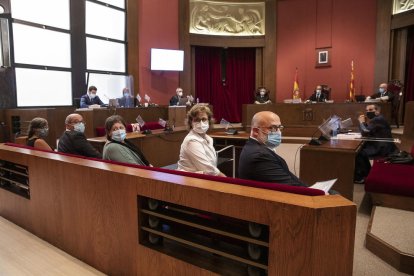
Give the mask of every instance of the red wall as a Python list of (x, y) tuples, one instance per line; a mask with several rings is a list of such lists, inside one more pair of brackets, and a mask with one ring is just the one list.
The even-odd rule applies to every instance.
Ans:
[[(278, 2), (277, 9), (277, 47), (276, 98), (278, 102), (291, 97), (295, 68), (298, 67), (299, 83), (302, 99), (309, 97), (317, 84), (328, 84), (332, 89), (331, 98), (341, 102), (348, 98), (351, 66), (351, 61), (354, 60), (354, 69), (356, 94), (370, 95), (373, 91), (376, 21), (376, 0), (371, 0), (287, 0)], [(316, 47), (325, 47), (331, 45), (331, 66), (315, 68), (316, 58)], [(323, 16), (330, 11), (332, 16)]]
[(178, 72), (162, 72), (156, 71), (152, 72), (150, 69), (150, 48), (179, 49), (178, 16), (178, 0), (139, 0), (139, 20), (139, 74), (138, 79), (134, 81), (139, 83), (139, 93), (143, 98), (146, 92), (151, 98), (151, 102), (159, 104), (168, 104), (170, 97), (174, 95), (179, 81), (178, 76)]
[[(303, 98), (308, 98), (317, 84), (328, 84), (332, 89), (332, 99), (341, 102), (348, 98), (348, 89), (350, 77), (351, 61), (354, 60), (354, 67), (356, 94), (370, 95), (374, 89), (373, 79), (374, 73), (376, 18), (376, 0), (279, 0), (277, 6), (277, 18), (276, 74), (276, 101), (280, 102), (291, 97), (296, 66), (299, 73), (299, 86)], [(146, 92), (156, 104), (167, 104), (179, 83), (178, 72), (150, 72), (150, 48), (163, 48), (178, 49), (179, 41), (178, 0), (139, 0), (139, 74), (138, 78), (139, 92), (142, 97)], [(331, 46), (331, 66), (324, 68), (315, 68), (316, 47)]]

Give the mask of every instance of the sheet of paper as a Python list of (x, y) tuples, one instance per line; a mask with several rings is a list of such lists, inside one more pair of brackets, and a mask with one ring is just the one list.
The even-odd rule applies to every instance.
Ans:
[(316, 182), (314, 185), (310, 186), (310, 188), (319, 189), (325, 192), (325, 193), (329, 193), (328, 192), (337, 180), (338, 179), (333, 179), (331, 180)]

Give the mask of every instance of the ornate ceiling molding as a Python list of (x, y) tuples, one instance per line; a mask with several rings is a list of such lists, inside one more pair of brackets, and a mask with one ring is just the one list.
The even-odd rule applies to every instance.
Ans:
[(265, 2), (232, 2), (216, 1), (190, 0), (190, 17), (189, 32), (195, 34), (226, 36), (261, 36), (265, 35)]
[(414, 10), (414, 0), (394, 0), (393, 14), (396, 14), (405, 12), (410, 10)]

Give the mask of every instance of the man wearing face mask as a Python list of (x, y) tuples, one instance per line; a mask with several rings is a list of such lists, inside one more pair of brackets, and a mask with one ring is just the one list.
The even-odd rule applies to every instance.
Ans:
[(180, 101), (183, 97), (183, 89), (179, 87), (176, 90), (176, 95), (175, 95), (171, 97), (169, 105), (171, 106), (175, 106), (179, 105)]
[(96, 94), (97, 94), (97, 88), (94, 86), (90, 86), (88, 90), (88, 93), (84, 95), (80, 98), (80, 108), (87, 108), (91, 105), (104, 105), (104, 104)]
[(114, 115), (107, 118), (105, 122), (105, 128), (107, 136), (107, 141), (104, 147), (103, 152), (103, 159), (134, 164), (146, 166), (151, 166), (143, 154), (140, 149), (126, 139), (126, 124), (124, 120), (120, 115)]
[(85, 134), (84, 136), (85, 125), (83, 121), (83, 117), (79, 114), (74, 113), (66, 116), (65, 123), (66, 129), (62, 136), (60, 137), (57, 151), (67, 153), (89, 157), (98, 158), (102, 158), (102, 156), (87, 140)]
[(392, 102), (394, 97), (394, 94), (386, 89), (388, 89), (388, 85), (387, 83), (383, 83), (379, 85), (379, 87), (378, 92), (377, 92), (372, 95), (367, 97), (365, 101), (369, 101), (371, 99), (379, 99), (383, 102)]
[(326, 101), (326, 97), (325, 93), (322, 92), (322, 86), (318, 85), (315, 90), (314, 92), (308, 100), (308, 101), (319, 102), (324, 102)]
[(260, 87), (256, 90), (255, 103), (256, 104), (270, 104), (272, 103), (270, 99), (269, 98), (269, 91), (264, 87)]
[[(359, 183), (363, 183), (370, 170), (371, 166), (368, 158), (379, 157), (384, 157), (396, 151), (397, 149), (396, 145), (392, 142), (388, 142), (366, 141), (357, 156), (356, 161), (354, 177), (354, 182)], [(380, 113), (380, 106), (372, 104), (366, 106), (366, 111), (365, 115), (360, 115), (358, 118), (360, 131), (362, 136), (369, 139), (382, 138), (386, 138), (391, 139), (392, 137), (391, 128), (389, 124)]]
[(193, 106), (187, 114), (187, 125), (190, 130), (188, 134), (185, 138), (181, 146), (178, 164), (178, 170), (197, 173), (219, 176), (225, 176), (217, 167), (217, 154), (213, 146), (213, 139), (206, 134), (212, 122), (212, 112), (207, 106), (199, 104)]
[(285, 160), (277, 154), (274, 150), (281, 142), (281, 132), (283, 129), (279, 116), (272, 112), (268, 111), (263, 111), (255, 114), (252, 119), (250, 136), (241, 153), (239, 161), (238, 173), (240, 178), (245, 179), (282, 184), (297, 186), (303, 186), (307, 187), (307, 185), (302, 182), (294, 174), (290, 172)]

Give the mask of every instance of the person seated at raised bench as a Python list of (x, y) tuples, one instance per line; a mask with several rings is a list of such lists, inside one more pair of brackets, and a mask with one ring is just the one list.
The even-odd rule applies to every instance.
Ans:
[(60, 137), (58, 145), (58, 151), (61, 152), (67, 153), (89, 157), (98, 158), (102, 158), (102, 155), (88, 142), (84, 133), (85, 128), (85, 124), (81, 115), (76, 113), (74, 113), (67, 116), (65, 120), (66, 129), (62, 136)]
[(317, 102), (325, 102), (327, 99), (326, 94), (322, 92), (322, 87), (321, 85), (317, 85), (315, 90), (313, 94), (309, 97), (308, 101)]
[(281, 144), (281, 132), (284, 128), (278, 115), (269, 111), (263, 111), (255, 114), (252, 119), (250, 137), (243, 148), (240, 155), (238, 171), (239, 178), (258, 181), (292, 185), (295, 186), (301, 186), (308, 187), (303, 182), (292, 173), (290, 172), (286, 161), (275, 152), (275, 148)]
[[(354, 178), (354, 183), (364, 183), (364, 179), (369, 173), (371, 166), (369, 158), (380, 157), (384, 157), (398, 150), (394, 142), (392, 142), (392, 138), (391, 127), (384, 117), (380, 113), (380, 108), (377, 104), (366, 105), (366, 113), (359, 116), (358, 119), (360, 124), (359, 126), (362, 136), (371, 141), (366, 141), (356, 156), (356, 160)], [(391, 141), (374, 141), (379, 138), (383, 138)]]
[(206, 133), (212, 124), (212, 113), (208, 106), (199, 104), (193, 106), (187, 114), (187, 118), (186, 120), (187, 126), (190, 130), (188, 134), (185, 138), (181, 146), (178, 164), (178, 170), (205, 174), (219, 176), (225, 176), (217, 167), (217, 154), (213, 146), (213, 139), (208, 135)]
[(46, 119), (38, 117), (32, 119), (29, 125), (28, 132), (28, 136), (27, 140), (26, 145), (29, 146), (39, 149), (48, 150), (52, 151), (52, 149), (47, 143), (44, 139), (48, 136), (49, 129), (48, 127), (48, 123)]
[(384, 102), (392, 102), (394, 97), (394, 94), (390, 91), (388, 91), (388, 84), (386, 83), (381, 83), (379, 86), (378, 91), (376, 92), (372, 95), (367, 97), (365, 101), (369, 101), (371, 99), (379, 99)]
[(264, 87), (260, 87), (256, 90), (255, 95), (255, 104), (270, 104), (272, 103), (270, 99), (269, 98), (269, 90), (268, 90)]
[(134, 97), (130, 94), (130, 90), (128, 88), (124, 88), (122, 92), (123, 94), (124, 95), (120, 98), (118, 98), (118, 101), (119, 107), (131, 108), (134, 107)]
[(150, 166), (150, 164), (143, 154), (140, 149), (126, 139), (126, 123), (122, 117), (118, 115), (114, 115), (107, 118), (105, 122), (105, 128), (107, 137), (107, 141), (103, 149), (103, 159), (115, 161), (135, 164), (139, 165)]
[(94, 86), (90, 86), (88, 90), (88, 93), (84, 95), (80, 98), (80, 108), (87, 108), (92, 105), (104, 105), (104, 104), (99, 97), (98, 95), (97, 97), (97, 88)]

